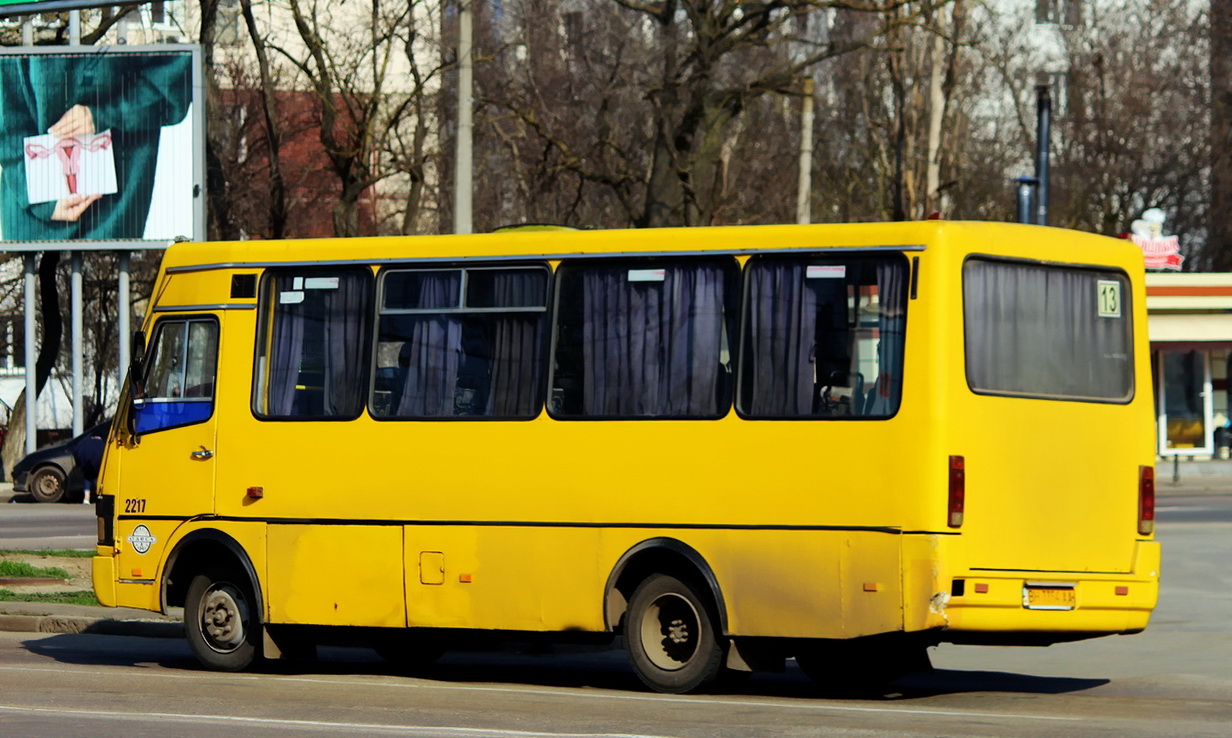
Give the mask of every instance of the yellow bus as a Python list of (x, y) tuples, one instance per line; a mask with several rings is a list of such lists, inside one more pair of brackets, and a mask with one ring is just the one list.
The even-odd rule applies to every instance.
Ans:
[(926, 662), (937, 643), (1039, 645), (1143, 630), (1156, 603), (1160, 550), (1154, 539), (1154, 431), (1142, 255), (1128, 242), (1065, 230), (1006, 224), (926, 221), (914, 223), (495, 233), (482, 235), (173, 245), (163, 258), (100, 476), (94, 586), (101, 603), (159, 611), (183, 606), (187, 640), (206, 667), (238, 671), (258, 659), (308, 651), (314, 639), (343, 632), (367, 639), (383, 656), (426, 661), (483, 635), (624, 639), (636, 675), (654, 690), (687, 693), (729, 672), (780, 668), (791, 657), (813, 678), (850, 683), (885, 680)]

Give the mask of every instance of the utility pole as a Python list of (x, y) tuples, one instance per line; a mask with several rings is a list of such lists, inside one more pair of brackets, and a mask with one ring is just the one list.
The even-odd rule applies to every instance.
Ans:
[(1049, 193), (1049, 171), (1051, 108), (1050, 85), (1042, 84), (1036, 87), (1037, 97), (1037, 121), (1036, 188), (1036, 223), (1040, 225), (1048, 225)]
[(804, 78), (801, 119), (801, 138), (799, 158), (798, 185), (796, 216), (796, 223), (807, 224), (811, 222), (811, 170), (813, 154), (814, 96), (814, 82), (811, 76)]
[(473, 102), (472, 13), (469, 0), (461, 5), (459, 14), (458, 73), (458, 111), (455, 162), (454, 234), (468, 234), (473, 232), (472, 213), (472, 186), (473, 133), (472, 106)]

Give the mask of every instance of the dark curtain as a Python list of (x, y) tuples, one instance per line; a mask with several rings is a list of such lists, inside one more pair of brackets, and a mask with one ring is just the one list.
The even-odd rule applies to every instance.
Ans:
[(347, 275), (339, 278), (337, 289), (324, 290), (324, 321), (326, 393), (324, 405), (326, 415), (349, 417), (358, 415), (363, 407), (367, 376), (367, 362), (364, 358), (367, 354), (366, 328), (368, 324), (370, 281), (357, 275)]
[(905, 343), (906, 301), (906, 270), (900, 261), (877, 261), (876, 270), (879, 306), (879, 334), (877, 346), (878, 376), (863, 411), (864, 415), (887, 416), (895, 414), (901, 400)]
[(818, 304), (817, 293), (806, 284), (806, 263), (765, 261), (752, 265), (748, 271), (749, 304), (747, 352), (745, 370), (752, 375), (745, 380), (746, 393), (742, 407), (747, 414), (758, 416), (791, 416), (812, 415), (813, 406)]
[[(462, 323), (459, 317), (448, 315), (416, 315), (410, 335), (400, 350), (399, 363), (405, 373), (396, 415), (404, 417), (449, 417), (454, 415), (454, 405), (458, 379), (458, 371), (462, 356)], [(420, 306), (427, 308), (449, 304), (460, 288), (461, 272), (421, 273)]]
[[(495, 316), (491, 351), (490, 380), (485, 415), (500, 417), (515, 417), (533, 415), (537, 407), (543, 369), (542, 334), (545, 313), (522, 313)], [(544, 273), (526, 271), (501, 272), (494, 276), (495, 304), (499, 306), (542, 305)]]
[(716, 264), (667, 265), (663, 281), (631, 281), (628, 267), (591, 268), (583, 271), (583, 414), (594, 416), (702, 416), (719, 414), (718, 386), (723, 313), (724, 270)]
[(292, 416), (304, 345), (304, 327), (306, 316), (306, 306), (304, 302), (293, 304), (281, 304), (278, 297), (291, 287), (293, 276), (276, 276), (273, 281), (271, 299), (274, 305), (272, 347), (270, 359), (267, 414), (275, 416)]
[[(273, 416), (294, 416), (353, 417), (361, 412), (367, 375), (367, 324), (370, 307), (371, 279), (359, 272), (327, 275), (311, 273), (279, 274), (273, 281), (271, 299), (274, 306), (268, 392), (268, 413)], [(322, 371), (321, 403), (308, 408), (297, 404), (297, 388), (306, 365), (315, 370), (318, 361)], [(336, 283), (336, 287), (311, 288), (314, 279)], [(284, 295), (291, 297), (299, 301), (283, 302)], [(299, 289), (294, 289), (297, 278), (303, 281)], [(309, 356), (319, 350), (314, 346), (319, 346), (320, 356)]]

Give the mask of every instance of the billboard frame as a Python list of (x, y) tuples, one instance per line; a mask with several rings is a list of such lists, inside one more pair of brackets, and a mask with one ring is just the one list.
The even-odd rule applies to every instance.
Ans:
[[(203, 54), (199, 44), (157, 44), (153, 45), (113, 46), (49, 46), (0, 48), (0, 57), (24, 57), (38, 55), (134, 55), (165, 53), (190, 53), (192, 150), (192, 234), (179, 234), (192, 241), (204, 241), (206, 231), (205, 160), (205, 108)], [(138, 250), (161, 250), (171, 243), (173, 239), (116, 239), (112, 240), (72, 240), (26, 241), (0, 240), (0, 251), (14, 252)], [(13, 6), (0, 6), (0, 13), (6, 8)]]
[(0, 18), (11, 16), (47, 14), (100, 7), (115, 6), (116, 2), (103, 2), (99, 0), (26, 0), (7, 4), (0, 4)]

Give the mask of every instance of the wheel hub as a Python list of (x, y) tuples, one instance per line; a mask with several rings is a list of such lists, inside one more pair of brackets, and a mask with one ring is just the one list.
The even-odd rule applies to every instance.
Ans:
[(698, 648), (697, 637), (700, 627), (700, 619), (697, 612), (688, 600), (678, 595), (669, 593), (658, 597), (647, 609), (641, 625), (642, 643), (647, 657), (656, 667), (668, 671), (675, 671), (683, 668), (691, 662)]
[(203, 631), (211, 647), (220, 651), (229, 651), (240, 645), (245, 637), (244, 630), (246, 619), (246, 613), (236, 593), (230, 587), (216, 586), (205, 595), (202, 611)]

